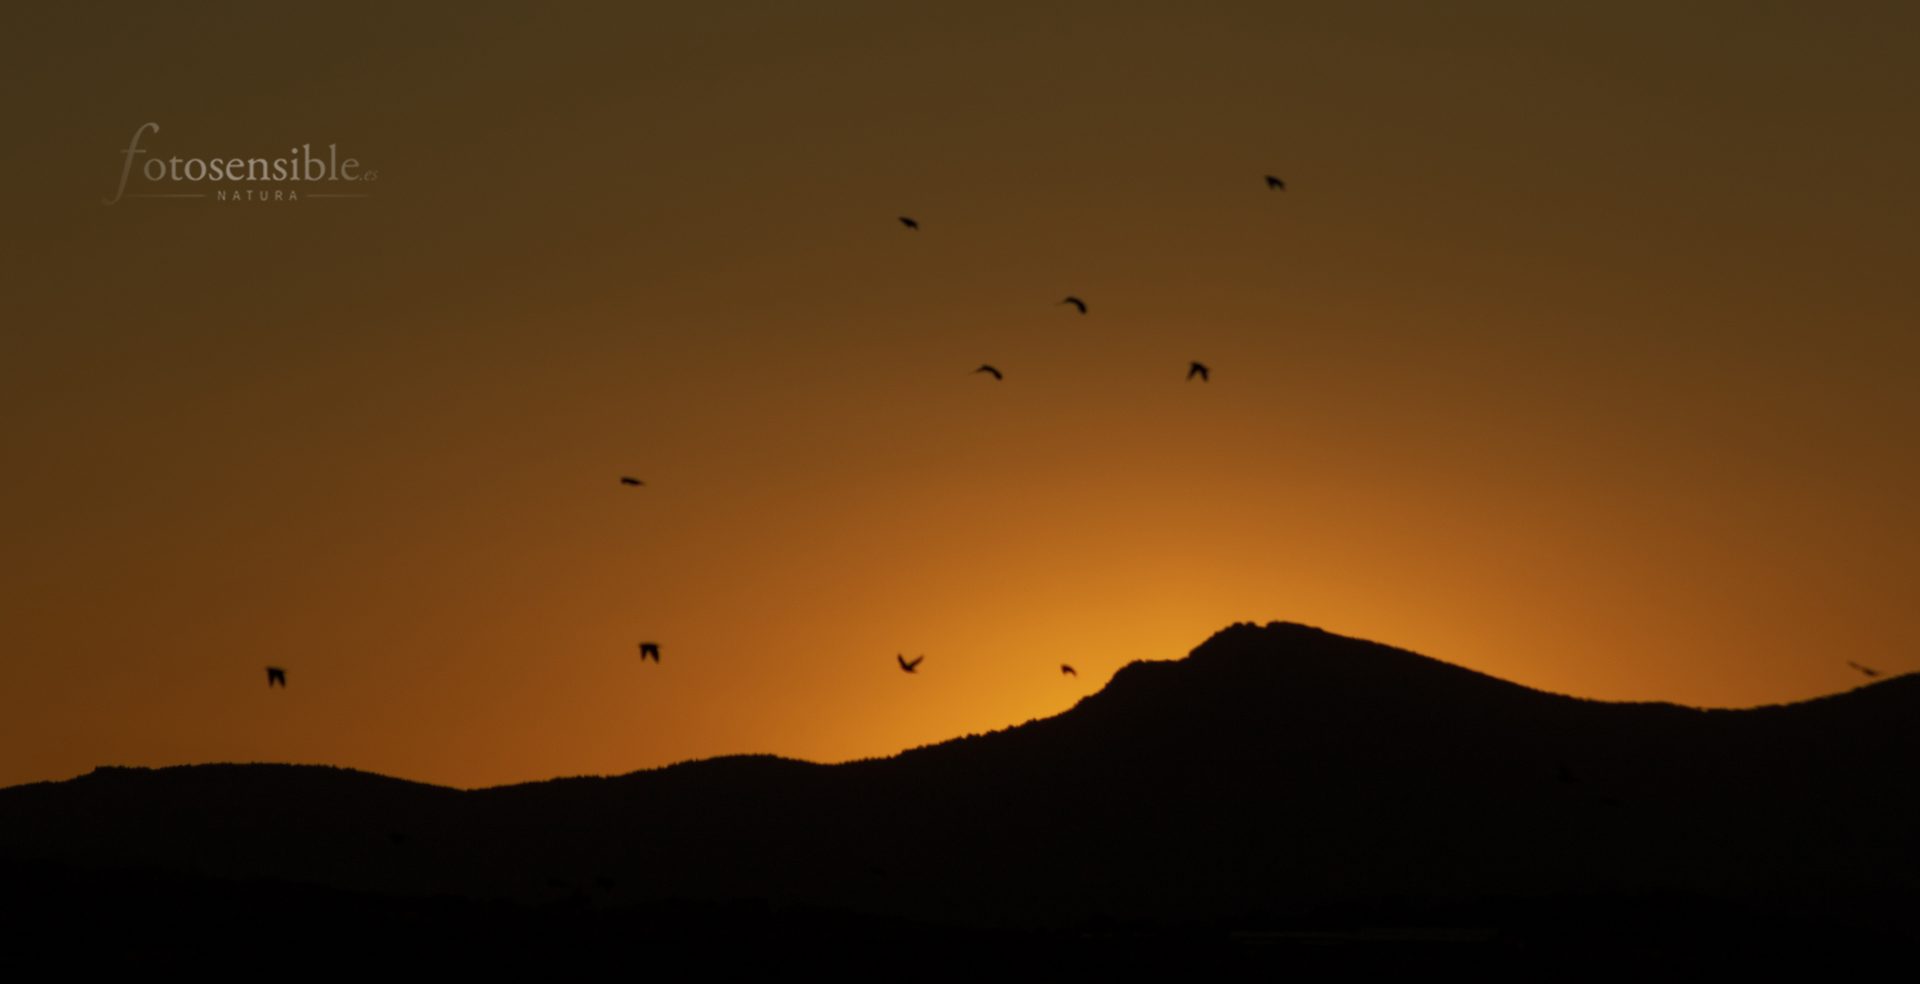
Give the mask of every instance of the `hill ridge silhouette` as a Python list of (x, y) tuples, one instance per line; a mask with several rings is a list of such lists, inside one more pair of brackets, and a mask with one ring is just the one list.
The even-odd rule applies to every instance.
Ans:
[(1600, 899), (1689, 899), (1709, 908), (1793, 920), (1848, 918), (1879, 933), (1913, 925), (1920, 894), (1920, 794), (1905, 777), (1920, 754), (1920, 676), (1895, 677), (1813, 701), (1740, 710), (1592, 701), (1540, 691), (1392, 647), (1280, 622), (1229, 625), (1178, 660), (1132, 662), (1064, 713), (887, 756), (829, 765), (765, 755), (724, 756), (628, 773), (459, 790), (326, 766), (223, 764), (152, 769), (102, 768), (72, 780), (0, 789), (0, 870), (54, 870), (60, 883), (158, 873), (204, 886), (272, 883), (366, 899), (450, 899), (476, 905), (580, 905), (592, 910), (750, 904), (948, 927), (1047, 930), (1103, 925), (1293, 926), (1329, 913), (1435, 913), (1504, 903), (1504, 921)]

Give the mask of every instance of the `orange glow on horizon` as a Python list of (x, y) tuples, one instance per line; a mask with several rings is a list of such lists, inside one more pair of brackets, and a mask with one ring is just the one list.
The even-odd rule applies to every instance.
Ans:
[[(1911, 10), (1843, 18), (1744, 9), (1737, 46), (1715, 12), (1640, 5), (1582, 13), (1498, 3), (1470, 11), (1259, 6), (1194, 12), (1103, 6), (1099, 17), (997, 4), (904, 14), (879, 4), (735, 15), (586, 4), (562, 10), (348, 6), (289, 57), (269, 10), (163, 11), (132, 5), (38, 11), (0, 35), (10, 66), (5, 332), (0, 337), (7, 563), (0, 573), (0, 785), (70, 777), (98, 764), (318, 761), (462, 787), (610, 772), (746, 751), (838, 762), (1059, 714), (1133, 660), (1178, 658), (1230, 622), (1302, 621), (1574, 696), (1734, 707), (1802, 699), (1859, 685), (1849, 658), (1895, 674), (1920, 669), (1909, 612), (1920, 545), (1914, 270), (1920, 136), (1889, 125), (1920, 92)], [(371, 198), (234, 205), (112, 196), (129, 134), (151, 119), (150, 155), (279, 153), (304, 141), (352, 148), (382, 175)], [(287, 689), (264, 689), (266, 664), (288, 667)]]

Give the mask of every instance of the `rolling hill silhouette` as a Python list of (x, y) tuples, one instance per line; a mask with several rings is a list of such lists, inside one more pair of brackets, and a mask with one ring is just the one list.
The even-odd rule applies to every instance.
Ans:
[(172, 939), (187, 925), (281, 918), (389, 943), (438, 927), (537, 927), (541, 934), (699, 934), (1097, 940), (1197, 933), (1250, 946), (1494, 941), (1517, 954), (1607, 945), (1615, 953), (1680, 946), (1911, 942), (1920, 908), (1919, 675), (1899, 677), (1806, 703), (1735, 711), (1597, 702), (1547, 694), (1407, 652), (1288, 623), (1229, 626), (1179, 661), (1134, 663), (1060, 716), (872, 760), (827, 766), (763, 756), (725, 757), (632, 774), (460, 791), (327, 767), (216, 765), (155, 769), (104, 768), (70, 781), (0, 789), (0, 920), (55, 936), (84, 924)]

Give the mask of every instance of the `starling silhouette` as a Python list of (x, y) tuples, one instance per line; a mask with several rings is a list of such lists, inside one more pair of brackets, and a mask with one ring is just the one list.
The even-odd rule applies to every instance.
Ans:
[(1003, 380), (1003, 374), (995, 367), (989, 364), (984, 364), (972, 372), (976, 374), (981, 373), (989, 373), (996, 381)]
[(1848, 661), (1847, 665), (1857, 670), (1869, 678), (1877, 677), (1881, 674), (1879, 671), (1852, 661)]
[(650, 659), (657, 664), (660, 662), (660, 649), (658, 644), (653, 642), (643, 642), (639, 644), (639, 651), (642, 661)]
[(1285, 182), (1276, 176), (1271, 175), (1267, 175), (1265, 179), (1266, 185), (1270, 190), (1277, 190), (1284, 191), (1286, 188)]
[(270, 666), (266, 667), (269, 689), (276, 685), (284, 689), (287, 685), (286, 680), (286, 671), (282, 668)]
[(909, 217), (902, 216), (898, 219), (904, 226), (910, 230), (917, 230), (920, 228), (917, 221)]
[(1059, 303), (1074, 305), (1080, 314), (1085, 315), (1087, 312), (1087, 306), (1084, 301), (1075, 296), (1069, 296)]
[(1195, 361), (1190, 363), (1190, 367), (1185, 379), (1191, 381), (1196, 375), (1200, 377), (1203, 382), (1210, 381), (1210, 371), (1208, 367), (1202, 363)]
[(1062, 663), (1060, 668), (1063, 675), (1073, 676), (1077, 677), (1077, 672), (1071, 665)]
[(917, 656), (914, 660), (909, 661), (904, 658), (903, 654), (897, 654), (897, 658), (900, 668), (905, 672), (911, 674), (917, 672), (917, 667), (924, 660), (924, 655)]
[(645, 484), (641, 479), (629, 476), (624, 476), (620, 478), (620, 483), (625, 486), (632, 486), (637, 487)]

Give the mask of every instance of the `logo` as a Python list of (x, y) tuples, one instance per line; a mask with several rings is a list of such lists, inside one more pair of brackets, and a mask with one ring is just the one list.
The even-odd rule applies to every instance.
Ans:
[(101, 201), (110, 206), (124, 199), (210, 199), (216, 202), (297, 202), (310, 199), (359, 199), (372, 197), (371, 185), (379, 180), (379, 171), (367, 167), (358, 158), (342, 155), (336, 143), (327, 143), (322, 151), (309, 142), (291, 148), (283, 155), (268, 157), (194, 156), (157, 156), (141, 145), (145, 136), (160, 132), (159, 123), (147, 122), (137, 128), (123, 153), (125, 157), (114, 196)]

